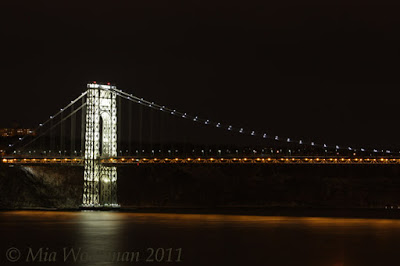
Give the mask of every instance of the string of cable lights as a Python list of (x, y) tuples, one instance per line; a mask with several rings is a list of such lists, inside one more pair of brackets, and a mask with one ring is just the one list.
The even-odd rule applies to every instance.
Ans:
[(283, 143), (288, 143), (324, 149), (327, 150), (334, 150), (336, 151), (345, 150), (353, 152), (379, 153), (386, 154), (393, 154), (397, 152), (388, 149), (368, 148), (357, 148), (349, 146), (341, 145), (329, 145), (325, 143), (320, 143), (313, 141), (304, 141), (301, 139), (296, 139), (288, 137), (283, 137), (271, 134), (267, 134), (266, 132), (257, 132), (254, 130), (249, 130), (242, 127), (237, 127), (232, 125), (228, 123), (217, 122), (194, 115), (191, 115), (185, 112), (178, 111), (174, 109), (140, 98), (132, 94), (127, 93), (119, 89), (111, 88), (118, 95), (123, 98), (150, 108), (163, 112), (168, 113), (171, 115), (191, 120), (196, 123), (200, 123), (225, 130), (255, 137), (259, 137), (264, 139), (268, 139), (276, 141)]
[[(85, 91), (78, 97), (74, 100), (73, 100), (63, 108), (62, 108), (57, 112), (53, 115), (50, 116), (49, 119), (48, 119), (42, 123), (41, 123), (33, 130), (36, 132), (37, 132), (42, 128), (48, 124), (53, 120), (59, 116), (68, 109), (72, 106), (78, 101), (84, 97), (87, 93), (87, 91)], [(28, 137), (27, 135), (23, 137), (20, 137), (16, 143), (9, 144), (9, 147), (14, 147), (16, 144), (21, 143)], [(84, 106), (82, 106), (78, 108), (80, 109)], [(40, 136), (34, 139), (35, 140)], [(32, 143), (32, 141), (28, 143)], [(66, 118), (62, 119), (65, 120)], [(55, 126), (51, 127), (54, 128)], [(49, 130), (45, 131), (48, 132)], [(27, 144), (24, 146), (25, 147)]]
[[(228, 123), (218, 122), (195, 115), (188, 114), (187, 112), (183, 112), (144, 99), (115, 88), (113, 85), (108, 88), (122, 98), (152, 109), (169, 114), (170, 115), (193, 121), (193, 122), (202, 124), (228, 131), (250, 136), (279, 142), (307, 147), (318, 148), (326, 150), (343, 151), (345, 150), (353, 152), (371, 153), (375, 154), (379, 153), (386, 154), (391, 154), (400, 153), (400, 151), (394, 151), (389, 149), (367, 148), (358, 148), (342, 145), (330, 145), (323, 143), (319, 143), (315, 141), (306, 141), (299, 139), (288, 137), (284, 137), (264, 132), (259, 132), (255, 130), (251, 130), (241, 127), (234, 126)], [(78, 97), (56, 113), (44, 122), (39, 124), (35, 130), (38, 131), (53, 120), (59, 116), (87, 94), (88, 91), (84, 92)], [(46, 131), (24, 146), (24, 147), (31, 143), (69, 117), (74, 113), (83, 108), (84, 104), (83, 103), (80, 107)], [(13, 144), (9, 144), (9, 147), (13, 147), (18, 143), (22, 143), (28, 136), (20, 137), (17, 142)]]
[(68, 119), (79, 111), (86, 106), (86, 103), (84, 103), (79, 106), (79, 107), (62, 119), (42, 133), (20, 148), (23, 149), (38, 139), (43, 136), (51, 130), (55, 128), (62, 123)]

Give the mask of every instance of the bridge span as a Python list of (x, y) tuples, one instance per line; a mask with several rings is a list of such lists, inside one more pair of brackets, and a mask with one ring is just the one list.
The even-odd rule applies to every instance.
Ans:
[[(364, 164), (375, 164), (379, 165), (394, 164), (400, 164), (400, 158), (394, 157), (320, 157), (276, 157), (224, 158), (215, 158), (211, 157), (207, 158), (200, 157), (194, 158), (190, 157), (184, 158), (183, 157), (169, 158), (129, 157), (123, 157), (107, 158), (97, 159), (101, 163), (116, 166), (121, 165), (138, 164), (136, 165), (145, 164), (313, 164), (318, 165), (345, 164), (357, 165)], [(54, 158), (20, 158), (6, 157), (1, 160), (2, 164), (19, 165), (53, 165), (57, 164), (66, 165), (85, 165), (85, 159), (81, 158), (66, 157)]]

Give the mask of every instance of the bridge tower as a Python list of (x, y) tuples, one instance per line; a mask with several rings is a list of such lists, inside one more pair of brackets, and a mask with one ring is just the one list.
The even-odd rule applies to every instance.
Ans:
[(85, 128), (84, 179), (84, 186), (82, 207), (86, 208), (99, 207), (109, 207), (114, 208), (119, 207), (117, 200), (117, 167), (101, 165), (101, 159), (104, 159), (117, 156), (117, 115), (116, 94), (112, 89), (117, 88), (114, 86), (91, 83), (87, 85), (88, 91), (87, 91)]

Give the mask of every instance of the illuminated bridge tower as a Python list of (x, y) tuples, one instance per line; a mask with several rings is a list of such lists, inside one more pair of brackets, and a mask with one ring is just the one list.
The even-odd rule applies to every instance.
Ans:
[(103, 85), (92, 83), (87, 85), (88, 89), (87, 94), (85, 137), (85, 151), (84, 158), (85, 160), (83, 202), (82, 207), (119, 207), (117, 200), (117, 171), (116, 167), (102, 165), (99, 160), (117, 156), (117, 116), (116, 93), (112, 91), (116, 86)]

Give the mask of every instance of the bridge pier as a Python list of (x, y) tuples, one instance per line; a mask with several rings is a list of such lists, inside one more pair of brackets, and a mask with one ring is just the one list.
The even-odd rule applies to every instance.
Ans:
[(85, 163), (84, 179), (84, 183), (83, 202), (82, 207), (93, 208), (104, 208), (102, 207), (111, 208), (118, 208), (119, 206), (117, 202), (117, 170), (115, 166), (105, 166), (101, 164), (99, 160), (86, 160)]
[(106, 158), (117, 157), (117, 117), (116, 94), (110, 90), (111, 86), (107, 85), (93, 84), (88, 84), (88, 89), (86, 105), (85, 148), (85, 157), (84, 184), (82, 208), (119, 208), (117, 201), (117, 172), (116, 167), (102, 165), (100, 160)]

